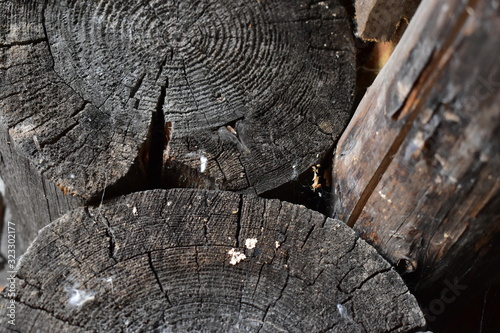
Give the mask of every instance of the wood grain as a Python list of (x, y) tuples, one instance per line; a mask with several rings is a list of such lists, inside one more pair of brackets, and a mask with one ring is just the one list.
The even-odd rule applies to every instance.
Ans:
[[(5, 292), (0, 297), (0, 327), (6, 331), (29, 331), (50, 332), (56, 327), (65, 332), (104, 331), (193, 332), (404, 332), (424, 326), (425, 322), (416, 301), (393, 268), (372, 248), (343, 223), (297, 205), (227, 192), (183, 189), (140, 192), (125, 196), (96, 208), (80, 208), (60, 218), (43, 229), (19, 264), (17, 274), (16, 327), (9, 326), (6, 313), (9, 300)], [(231, 254), (241, 257), (232, 262)]]
[(430, 300), (443, 298), (443, 281), (461, 281), (470, 287), (482, 285), (498, 278), (496, 251), (500, 244), (500, 173), (500, 82), (500, 66), (497, 55), (500, 29), (498, 8), (493, 3), (485, 1), (471, 1), (467, 3), (451, 0), (445, 2), (428, 0), (423, 2), (393, 55), (361, 102), (351, 122), (339, 142), (334, 165), (336, 212), (404, 273), (414, 273), (412, 280), (417, 291), (427, 295)]
[(84, 204), (99, 202), (104, 194), (108, 197), (150, 188), (179, 187), (198, 187), (260, 193), (273, 189), (293, 179), (321, 160), (337, 139), (347, 122), (353, 98), (355, 75), (355, 54), (353, 40), (344, 8), (335, 1), (312, 3), (308, 1), (227, 1), (56, 1), (1, 1), (0, 6), (0, 132), (1, 174), (7, 185), (14, 215), (25, 227), (22, 233), (27, 245), (42, 226), (39, 221), (50, 221), (71, 209)]

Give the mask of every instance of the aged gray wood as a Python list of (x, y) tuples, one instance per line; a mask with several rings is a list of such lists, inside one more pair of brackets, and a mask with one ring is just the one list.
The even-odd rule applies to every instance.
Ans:
[(262, 193), (289, 181), (318, 162), (333, 145), (347, 121), (352, 101), (355, 72), (355, 55), (352, 37), (344, 9), (334, 0), (314, 4), (304, 0), (286, 1), (134, 1), (0, 1), (0, 151), (1, 157), (0, 172), (6, 183), (17, 219), (27, 228), (23, 232), (28, 244), (40, 226), (40, 220), (48, 221), (83, 203), (100, 199), (105, 188), (108, 196), (149, 188), (181, 186), (213, 188)]
[(373, 41), (385, 41), (392, 40), (399, 26), (404, 19), (407, 23), (411, 19), (421, 0), (356, 0), (355, 4), (357, 31), (357, 35), (364, 40)]
[[(63, 332), (99, 331), (104, 332), (200, 332), (406, 332), (424, 325), (423, 314), (402, 280), (389, 264), (343, 223), (297, 205), (228, 192), (184, 189), (137, 192), (93, 208), (80, 208), (45, 226), (17, 266), (16, 327), (9, 326), (6, 311), (9, 300), (4, 292), (0, 298), (0, 326), (3, 331), (29, 332), (54, 332), (54, 327)], [(239, 261), (231, 262), (231, 253), (246, 255)]]
[[(429, 306), (441, 301), (452, 321), (457, 319), (452, 307), (467, 304), (468, 296), (463, 292), (484, 294), (487, 284), (498, 279), (500, 232), (500, 65), (498, 55), (500, 40), (500, 16), (497, 3), (488, 1), (466, 2), (454, 0), (441, 1), (425, 0), (417, 11), (399, 45), (361, 102), (351, 122), (339, 141), (335, 157), (334, 168), (335, 209), (339, 217), (353, 227), (404, 273), (421, 299), (432, 321), (443, 316), (444, 308)], [(447, 283), (462, 285), (453, 298), (449, 298)]]

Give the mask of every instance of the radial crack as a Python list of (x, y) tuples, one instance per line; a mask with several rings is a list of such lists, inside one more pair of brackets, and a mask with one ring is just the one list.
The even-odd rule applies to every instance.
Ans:
[(160, 94), (158, 98), (157, 104), (154, 112), (153, 112), (149, 138), (150, 142), (148, 158), (148, 173), (147, 173), (149, 188), (162, 188), (163, 157), (163, 153), (165, 148), (168, 143), (167, 132), (170, 136), (169, 129), (170, 123), (165, 124), (165, 118), (163, 108), (166, 95), (166, 90), (168, 87), (168, 79), (165, 84), (161, 86)]
[(167, 293), (164, 289), (159, 277), (155, 269), (153, 264), (151, 252), (148, 252), (148, 263), (153, 274), (157, 282), (160, 289), (160, 290), (165, 297), (168, 303), (172, 306), (172, 304)]

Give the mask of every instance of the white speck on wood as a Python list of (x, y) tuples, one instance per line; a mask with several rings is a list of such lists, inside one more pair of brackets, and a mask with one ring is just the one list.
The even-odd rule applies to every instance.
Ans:
[(342, 319), (349, 321), (347, 322), (352, 322), (352, 318), (350, 317), (346, 308), (341, 304), (337, 304), (337, 309)]
[(200, 172), (204, 173), (206, 169), (207, 163), (208, 160), (206, 156), (202, 155), (200, 157)]
[(41, 147), (39, 143), (39, 141), (36, 135), (33, 135), (33, 141), (37, 150), (41, 151)]
[(388, 203), (392, 203), (392, 200), (386, 198), (388, 197), (380, 191), (378, 192), (380, 196), (384, 199), (388, 201)]
[(88, 291), (76, 289), (80, 286), (77, 284), (70, 288), (72, 289), (66, 290), (71, 293), (69, 300), (69, 305), (74, 306), (80, 307), (81, 306), (85, 303), (89, 301), (91, 301), (95, 299), (95, 292)]
[(132, 210), (133, 215), (136, 216), (138, 215), (137, 209), (138, 208), (134, 206)]
[(112, 277), (108, 277), (110, 278), (102, 279), (102, 280), (110, 284), (111, 286), (111, 292), (114, 293), (113, 283), (113, 279)]
[(232, 265), (236, 265), (237, 264), (243, 260), (246, 259), (246, 255), (238, 251), (237, 251), (233, 248), (227, 253), (230, 255), (230, 259), (229, 263)]
[(455, 114), (451, 112), (447, 111), (445, 112), (444, 113), (444, 119), (447, 121), (459, 123), (460, 122), (460, 118)]
[(280, 243), (277, 241), (275, 241), (275, 247), (276, 249), (280, 247)]
[(250, 239), (246, 239), (245, 244), (245, 246), (247, 249), (251, 249), (255, 248), (258, 241), (256, 238), (248, 238)]
[(297, 165), (295, 164), (293, 164), (292, 167), (292, 177), (290, 178), (295, 179), (297, 179), (298, 175), (297, 169)]

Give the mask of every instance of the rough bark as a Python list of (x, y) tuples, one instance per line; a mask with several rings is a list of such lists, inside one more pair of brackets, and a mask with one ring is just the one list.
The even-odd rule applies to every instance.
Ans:
[(407, 22), (411, 19), (421, 0), (356, 0), (355, 4), (357, 31), (357, 35), (364, 40), (373, 41), (390, 41), (396, 33), (401, 21), (405, 20)]
[(1, 174), (7, 185), (18, 221), (30, 228), (23, 231), (28, 243), (40, 227), (39, 220), (49, 221), (74, 207), (99, 200), (105, 189), (108, 195), (158, 187), (183, 186), (225, 189), (262, 193), (289, 181), (315, 164), (333, 145), (347, 121), (352, 101), (355, 70), (355, 55), (352, 36), (344, 9), (335, 0), (316, 3), (305, 1), (156, 1), (7, 1), (0, 2), (0, 96)]
[(335, 209), (340, 218), (347, 221), (403, 272), (416, 274), (411, 278), (418, 293), (425, 293), (431, 299), (445, 299), (446, 282), (459, 281), (469, 287), (481, 286), (498, 277), (498, 251), (500, 243), (500, 93), (500, 67), (497, 54), (500, 43), (500, 26), (498, 3), (487, 1), (437, 1), (429, 0), (422, 3), (393, 55), (361, 102), (351, 122), (339, 141), (334, 163)]
[(16, 327), (8, 324), (7, 307), (9, 299), (4, 291), (0, 299), (0, 325), (4, 331), (21, 331), (54, 332), (54, 328), (66, 332), (103, 331), (108, 332), (164, 331), (187, 332), (403, 332), (423, 326), (425, 322), (416, 301), (393, 268), (372, 248), (343, 223), (297, 205), (228, 192), (184, 189), (141, 191), (92, 208), (80, 208), (60, 218), (43, 229), (17, 266)]

